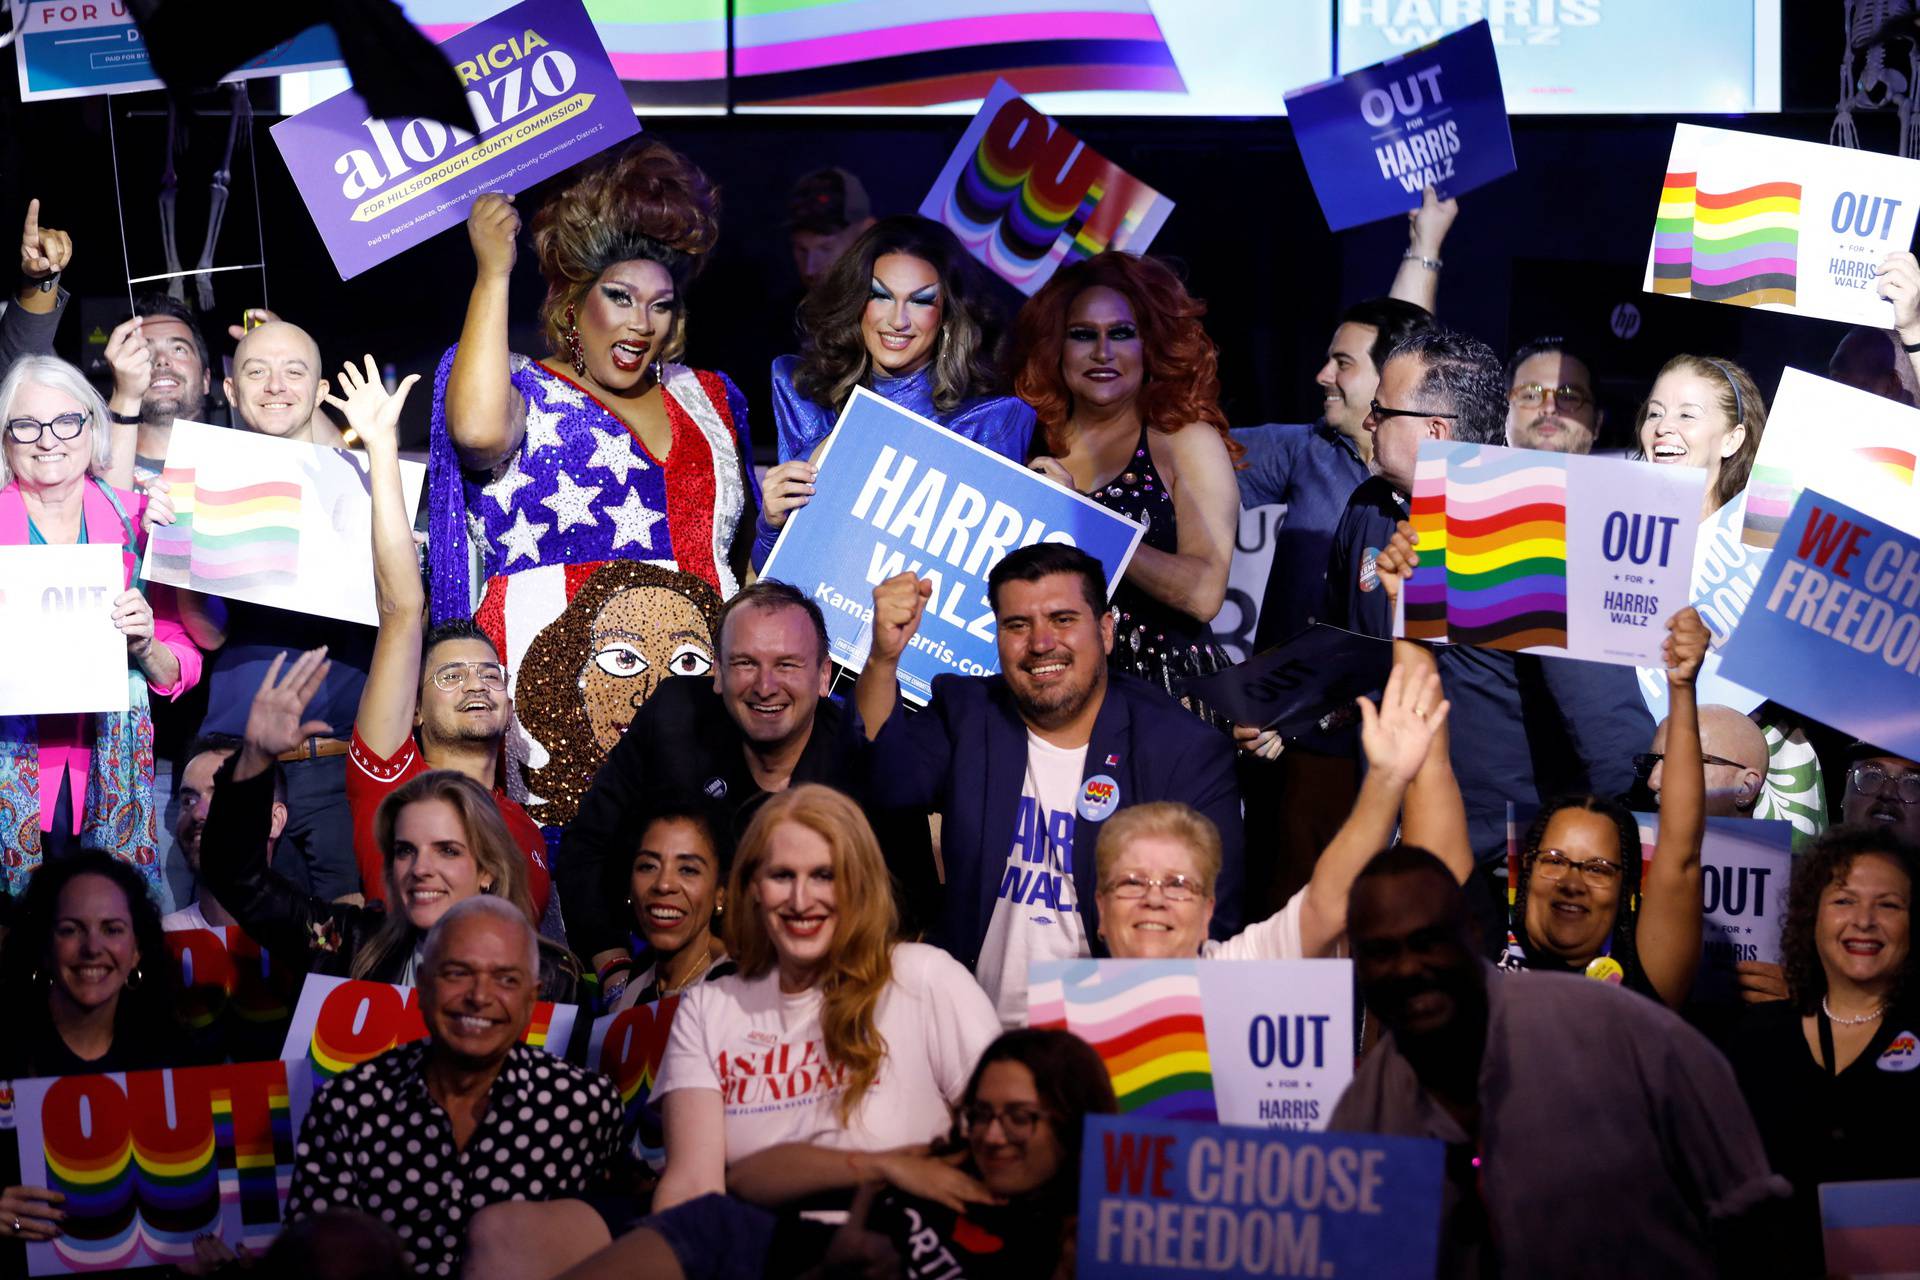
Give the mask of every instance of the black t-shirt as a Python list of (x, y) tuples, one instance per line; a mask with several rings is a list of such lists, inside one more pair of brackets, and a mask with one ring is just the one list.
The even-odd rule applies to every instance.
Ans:
[(1064, 1240), (1075, 1227), (1074, 1218), (1053, 1206), (1022, 1204), (974, 1206), (963, 1216), (942, 1205), (890, 1190), (878, 1199), (869, 1218), (869, 1228), (890, 1238), (899, 1253), (904, 1280), (1049, 1280), (1055, 1274)]
[(1882, 1016), (1873, 1038), (1854, 1061), (1835, 1076), (1816, 1061), (1803, 1032), (1801, 1011), (1786, 1001), (1750, 1006), (1730, 1048), (1730, 1057), (1775, 1171), (1793, 1183), (1790, 1265), (1779, 1273), (1788, 1276), (1823, 1274), (1823, 1253), (1817, 1191), (1820, 1183), (1920, 1177), (1920, 1005), (1911, 996)]

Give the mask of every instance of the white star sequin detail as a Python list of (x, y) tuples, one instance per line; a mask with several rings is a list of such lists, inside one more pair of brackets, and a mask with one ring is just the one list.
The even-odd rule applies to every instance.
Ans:
[(541, 385), (541, 389), (548, 404), (561, 404), (577, 408), (585, 406), (585, 396), (581, 390), (562, 381), (555, 377), (551, 377)]
[(518, 468), (519, 455), (517, 454), (508, 460), (504, 470), (492, 481), (481, 489), (483, 494), (493, 498), (497, 503), (500, 511), (503, 515), (509, 510), (519, 489), (532, 482), (532, 478)]
[(558, 411), (534, 408), (529, 402), (526, 412), (525, 450), (530, 455), (544, 448), (561, 448), (561, 441), (558, 430), (563, 417)]
[(523, 557), (538, 562), (538, 542), (551, 528), (550, 524), (529, 522), (525, 510), (517, 513), (514, 525), (501, 535), (500, 543), (508, 552), (504, 566), (509, 566), (518, 558)]
[(655, 524), (665, 518), (664, 514), (648, 507), (635, 489), (628, 489), (625, 498), (621, 504), (604, 508), (616, 527), (611, 545), (614, 550), (631, 543), (648, 550), (654, 550), (652, 529)]
[(578, 484), (566, 471), (556, 472), (556, 490), (539, 501), (553, 512), (558, 520), (558, 530), (562, 532), (577, 525), (597, 525), (597, 519), (592, 506), (604, 486), (586, 486)]
[(605, 468), (613, 474), (618, 484), (627, 485), (629, 472), (633, 470), (647, 471), (650, 465), (631, 447), (631, 436), (623, 431), (616, 434), (597, 432), (595, 451), (585, 465)]

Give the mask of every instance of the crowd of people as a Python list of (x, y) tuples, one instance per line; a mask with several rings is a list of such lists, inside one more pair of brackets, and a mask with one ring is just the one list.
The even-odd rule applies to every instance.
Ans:
[[(19, 290), (0, 319), (0, 544), (121, 546), (128, 712), (0, 718), (6, 928), (0, 980), (16, 1028), (0, 1048), (0, 1080), (276, 1057), (230, 1019), (188, 1027), (165, 929), (237, 928), (284, 974), (364, 978), (416, 987), (427, 1033), (325, 1083), (298, 1133), (282, 1240), (264, 1261), (209, 1236), (189, 1271), (478, 1277), (1071, 1276), (1084, 1117), (1117, 1110), (1102, 1058), (1068, 1032), (1028, 1029), (1028, 967), (1049, 959), (1351, 959), (1364, 1032), (1332, 1129), (1438, 1138), (1446, 1152), (1441, 1275), (1821, 1275), (1820, 1184), (1920, 1175), (1920, 1056), (1909, 923), (1920, 841), (1920, 763), (1769, 702), (1748, 713), (1697, 697), (1713, 637), (1691, 607), (1667, 616), (1657, 724), (1633, 667), (1392, 638), (1397, 598), (1421, 554), (1407, 511), (1422, 440), (1589, 453), (1602, 433), (1594, 368), (1568, 341), (1545, 336), (1500, 354), (1435, 318), (1453, 202), (1426, 193), (1388, 294), (1348, 306), (1329, 335), (1317, 422), (1229, 429), (1203, 303), (1168, 262), (1111, 251), (1060, 269), (1009, 321), (981, 268), (946, 228), (918, 216), (876, 217), (857, 177), (829, 169), (794, 188), (797, 350), (772, 365), (774, 463), (761, 475), (737, 379), (678, 362), (700, 348), (686, 300), (723, 230), (717, 190), (687, 158), (649, 139), (588, 165), (529, 218), (509, 195), (478, 198), (466, 223), (476, 266), (464, 326), (432, 377), (427, 479), (417, 522), (402, 477), (399, 417), (422, 372), (384, 380), (377, 359), (265, 312), (231, 331), (230, 428), (359, 453), (371, 499), (374, 627), (144, 581), (146, 539), (182, 517), (165, 471), (172, 425), (206, 420), (217, 360), (193, 311), (166, 296), (143, 298), (107, 341), (108, 388), (51, 351), (71, 242), (27, 213)], [(820, 605), (802, 587), (758, 575), (782, 527), (812, 500), (832, 424), (861, 386), (1146, 527), (1120, 581), (1075, 546), (1042, 541), (1005, 554), (988, 579), (1000, 674), (939, 676), (917, 709), (897, 681), (933, 588), (910, 570), (872, 583), (869, 653), (857, 674), (835, 666)], [(1261, 648), (1327, 622), (1391, 646), (1391, 674), (1336, 729), (1304, 741), (1227, 718), (1185, 685), (1231, 662), (1215, 640), (1241, 509), (1285, 504), (1257, 626)], [(1639, 464), (1704, 470), (1703, 522), (1739, 510), (1768, 413), (1763, 389), (1731, 358), (1677, 352), (1646, 388), (1632, 427)], [(1709, 817), (1790, 820), (1798, 852), (1778, 908), (1780, 964), (1739, 963), (1739, 1008), (1702, 1003), (1703, 842)], [(1912, 404), (1919, 385), (1920, 262), (1901, 252), (1880, 269), (1896, 328), (1850, 333), (1831, 375)], [(591, 1020), (646, 1004), (672, 1015), (666, 1048), (637, 1119), (584, 1056)], [(0, 1166), (0, 1252), (61, 1235), (64, 1196)], [(523, 241), (540, 260), (542, 352), (512, 350), (510, 272)], [(567, 1054), (524, 1043), (539, 1001), (581, 1008)], [(1658, 809), (1657, 844), (1646, 856), (1634, 809)]]

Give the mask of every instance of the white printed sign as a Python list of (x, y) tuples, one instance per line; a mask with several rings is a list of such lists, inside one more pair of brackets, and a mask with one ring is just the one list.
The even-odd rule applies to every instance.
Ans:
[(123, 552), (118, 544), (0, 547), (0, 715), (124, 712), (128, 709), (128, 653), (126, 637), (112, 624), (113, 602), (126, 586)]

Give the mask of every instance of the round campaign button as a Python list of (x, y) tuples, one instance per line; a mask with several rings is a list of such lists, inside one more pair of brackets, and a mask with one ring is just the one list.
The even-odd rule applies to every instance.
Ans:
[(1120, 801), (1120, 792), (1116, 781), (1109, 775), (1102, 774), (1087, 778), (1076, 804), (1077, 813), (1083, 819), (1096, 822), (1105, 820), (1118, 808)]
[(704, 792), (710, 797), (716, 800), (724, 799), (728, 792), (728, 784), (723, 778), (716, 776), (707, 780), (703, 788)]
[(1586, 965), (1585, 974), (1588, 978), (1615, 984), (1621, 983), (1624, 978), (1624, 967), (1611, 956), (1599, 956)]

